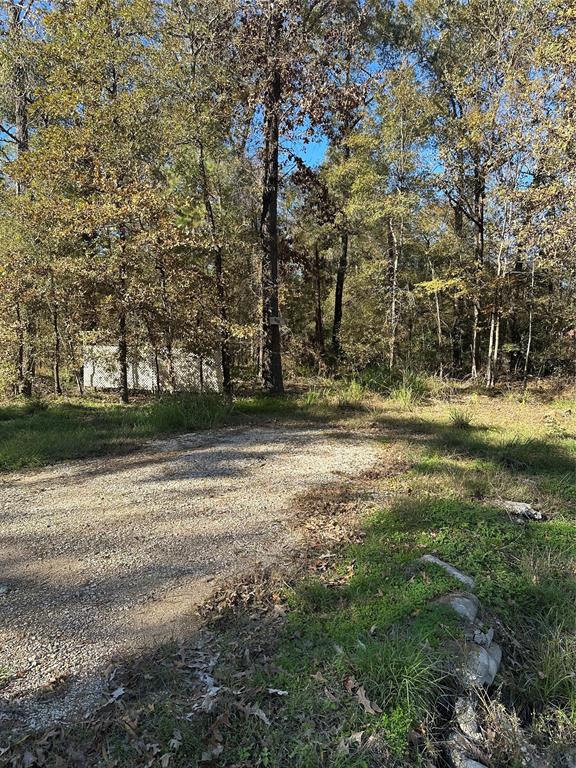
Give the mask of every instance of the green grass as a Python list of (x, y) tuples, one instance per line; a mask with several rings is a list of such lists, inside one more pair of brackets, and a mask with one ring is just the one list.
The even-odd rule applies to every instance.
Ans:
[[(465, 425), (445, 403), (415, 406), (409, 415), (398, 402), (367, 408), (371, 425), (378, 422), (387, 466), (378, 478), (365, 478), (361, 491), (387, 499), (362, 520), (360, 534), (349, 544), (334, 548), (323, 566), (285, 587), (274, 599), (287, 611), (280, 621), (257, 602), (223, 620), (214, 643), (220, 658), (215, 671), (218, 683), (226, 688), (213, 712), (188, 720), (182, 718), (189, 711), (190, 681), (183, 648), (165, 647), (129, 665), (127, 694), (118, 706), (118, 715), (53, 740), (48, 765), (56, 765), (71, 746), (84, 756), (84, 765), (114, 765), (125, 768), (142, 765), (144, 744), (156, 744), (171, 768), (202, 766), (201, 755), (215, 745), (222, 751), (212, 764), (240, 768), (367, 768), (422, 765), (435, 757), (451, 692), (452, 642), (462, 637), (463, 627), (437, 599), (460, 586), (439, 568), (416, 562), (423, 553), (432, 553), (474, 576), (487, 623), (493, 626), (505, 653), (491, 714), (499, 707), (518, 721), (543, 752), (549, 765), (562, 765), (558, 756), (576, 736), (576, 436), (573, 415), (546, 406), (476, 397), (465, 402)], [(516, 523), (491, 502), (498, 497), (533, 502), (551, 517), (545, 522)], [(338, 413), (338, 394), (301, 395), (286, 406), (293, 415)], [(492, 744), (491, 765), (518, 768), (518, 744), (506, 734)], [(244, 400), (239, 407), (245, 415), (267, 409), (257, 400)], [(376, 710), (367, 712), (357, 696), (360, 685)], [(318, 525), (329, 524), (337, 509), (327, 507)], [(245, 709), (248, 705), (265, 714), (269, 724)], [(285, 407), (266, 400), (272, 414)], [(288, 691), (284, 697), (268, 693), (268, 688)], [(176, 729), (181, 736), (179, 748), (172, 746)]]
[(105, 401), (88, 400), (20, 401), (0, 407), (0, 469), (4, 470), (41, 465), (67, 459), (125, 450), (135, 447), (146, 438), (181, 431), (210, 428), (230, 421), (232, 408), (222, 397), (208, 395), (188, 395), (180, 397), (162, 398), (127, 406)]
[(470, 412), (461, 408), (452, 408), (449, 412), (449, 420), (451, 426), (457, 429), (469, 429), (472, 424), (473, 418)]
[(357, 404), (361, 396), (346, 384), (330, 388), (322, 388), (315, 397), (304, 395), (273, 397), (261, 394), (236, 398), (232, 403), (218, 395), (181, 395), (137, 401), (127, 406), (108, 400), (75, 399), (15, 400), (0, 407), (0, 471), (39, 466), (63, 460), (131, 450), (149, 438), (182, 432), (248, 423), (258, 419), (273, 419), (330, 421), (347, 415), (339, 412), (350, 402), (351, 390)]

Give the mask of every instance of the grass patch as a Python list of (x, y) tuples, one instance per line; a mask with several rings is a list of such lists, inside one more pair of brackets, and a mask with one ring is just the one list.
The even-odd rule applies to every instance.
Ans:
[(460, 408), (451, 408), (449, 412), (449, 420), (452, 427), (456, 429), (469, 429), (472, 425), (473, 417), (470, 411)]
[(181, 431), (210, 428), (230, 422), (232, 409), (225, 399), (215, 395), (187, 395), (179, 397), (162, 398), (128, 406), (97, 400), (68, 400), (17, 402), (0, 407), (0, 470), (17, 469), (28, 466), (37, 466), (61, 460), (126, 450), (135, 447), (146, 438)]

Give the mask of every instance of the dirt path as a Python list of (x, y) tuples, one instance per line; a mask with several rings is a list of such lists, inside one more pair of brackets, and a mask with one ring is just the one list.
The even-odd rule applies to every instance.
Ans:
[(61, 464), (37, 471), (0, 476), (0, 678), (8, 681), (0, 691), (0, 726), (18, 723), (39, 727), (94, 705), (101, 695), (101, 680), (111, 660), (184, 631), (193, 620), (194, 608), (211, 593), (219, 578), (234, 576), (258, 562), (269, 562), (287, 553), (296, 541), (290, 530), (290, 505), (295, 496), (313, 486), (360, 473), (375, 462), (378, 448), (373, 441), (319, 428), (264, 427), (189, 435), (149, 444), (145, 450), (131, 455)]

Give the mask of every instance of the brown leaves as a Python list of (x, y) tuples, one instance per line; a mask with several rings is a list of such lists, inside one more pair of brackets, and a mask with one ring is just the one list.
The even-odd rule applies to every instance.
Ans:
[(367, 714), (374, 715), (382, 713), (382, 709), (375, 703), (370, 701), (366, 693), (364, 686), (359, 684), (357, 680), (352, 676), (347, 676), (344, 680), (344, 687), (349, 693), (354, 695)]
[(370, 701), (367, 697), (364, 687), (360, 686), (356, 692), (356, 696), (359, 702), (364, 709), (367, 714), (374, 715), (382, 713), (382, 709), (375, 703)]

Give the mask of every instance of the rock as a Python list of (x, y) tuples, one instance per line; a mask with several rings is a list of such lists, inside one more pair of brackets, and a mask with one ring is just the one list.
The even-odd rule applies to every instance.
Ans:
[(527, 519), (542, 521), (544, 518), (543, 514), (526, 503), (507, 500), (502, 500), (498, 499), (491, 502), (496, 506), (506, 511), (511, 514)]
[(8, 586), (4, 584), (0, 584), (0, 596), (4, 595), (9, 591), (9, 587)]
[(461, 733), (457, 731), (453, 731), (449, 736), (446, 743), (446, 748), (452, 765), (456, 768), (486, 768), (486, 766), (467, 756), (471, 752), (478, 751), (472, 747)]
[(472, 594), (455, 594), (447, 597), (445, 602), (460, 616), (471, 623), (475, 621), (480, 605), (478, 598)]
[(462, 733), (473, 741), (479, 741), (481, 737), (476, 714), (475, 702), (469, 697), (459, 697), (455, 703), (455, 719)]
[(421, 562), (432, 563), (442, 568), (453, 577), (470, 588), (473, 589), (475, 585), (475, 580), (470, 576), (463, 573), (453, 566), (432, 555), (426, 554), (420, 558)]
[(489, 628), (485, 633), (479, 630), (475, 630), (473, 639), (476, 644), (489, 648), (492, 643), (494, 635), (494, 628)]
[(499, 644), (493, 643), (488, 649), (475, 644), (467, 644), (467, 648), (462, 673), (463, 683), (469, 687), (474, 687), (489, 686), (493, 683), (499, 668), (501, 662), (502, 652)]

